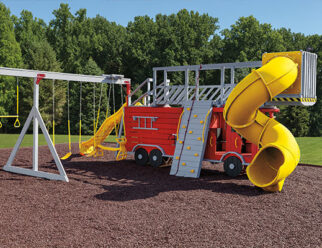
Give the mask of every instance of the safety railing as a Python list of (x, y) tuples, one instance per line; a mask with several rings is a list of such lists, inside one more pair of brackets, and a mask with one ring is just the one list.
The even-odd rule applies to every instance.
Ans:
[[(156, 98), (155, 103), (159, 105), (169, 104), (176, 105), (182, 104), (186, 100), (190, 100), (195, 99), (199, 101), (211, 100), (218, 103), (221, 102), (221, 104), (227, 99), (231, 91), (235, 85), (230, 85), (230, 84), (222, 86), (218, 85), (204, 86), (195, 87), (197, 86), (188, 86), (186, 89), (183, 85), (165, 86), (164, 83), (156, 87)], [(166, 94), (163, 93), (166, 92)]]
[[(227, 63), (217, 64), (195, 65), (183, 66), (161, 67), (153, 68), (153, 89), (147, 94), (153, 96), (153, 105), (166, 105), (164, 104), (182, 105), (187, 100), (196, 99), (197, 101), (212, 100), (215, 105), (223, 105), (227, 99), (230, 93), (235, 86), (235, 70), (245, 68), (257, 68), (262, 65), (262, 61), (252, 61), (248, 62)], [(199, 85), (200, 72), (206, 70), (220, 70), (220, 81), (215, 85)], [(170, 85), (168, 78), (168, 72), (184, 72), (184, 84), (178, 85)], [(159, 72), (163, 73), (163, 84), (157, 84), (157, 76)], [(191, 84), (191, 80), (189, 74), (190, 72), (194, 72), (195, 78), (194, 83)], [(230, 80), (226, 82), (228, 77), (225, 72), (230, 69)]]

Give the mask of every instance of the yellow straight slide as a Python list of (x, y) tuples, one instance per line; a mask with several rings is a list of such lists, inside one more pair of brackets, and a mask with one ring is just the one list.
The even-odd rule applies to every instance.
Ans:
[(127, 103), (125, 103), (117, 112), (110, 116), (106, 119), (105, 120), (93, 137), (92, 137), (87, 141), (81, 143), (80, 148), (80, 153), (91, 156), (95, 154), (95, 151), (97, 147), (99, 147), (110, 134), (115, 127), (115, 125), (120, 123), (123, 115), (123, 110)]
[(300, 151), (297, 142), (289, 130), (277, 121), (268, 117), (258, 110), (260, 106), (288, 88), (295, 82), (298, 74), (297, 64), (292, 59), (279, 55), (257, 70), (254, 70), (239, 83), (233, 90), (227, 100), (224, 110), (224, 117), (227, 123), (234, 128), (237, 132), (250, 141), (258, 145), (260, 149), (246, 170), (249, 180), (255, 185), (271, 192), (281, 191), (286, 177), (290, 175), (297, 165), (300, 158)]

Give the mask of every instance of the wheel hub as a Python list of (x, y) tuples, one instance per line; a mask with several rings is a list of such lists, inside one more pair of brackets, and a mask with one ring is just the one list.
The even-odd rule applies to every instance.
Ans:
[(143, 155), (142, 154), (138, 154), (138, 159), (140, 159), (140, 161), (143, 157)]
[(232, 163), (229, 164), (229, 169), (233, 170), (235, 167), (236, 166)]

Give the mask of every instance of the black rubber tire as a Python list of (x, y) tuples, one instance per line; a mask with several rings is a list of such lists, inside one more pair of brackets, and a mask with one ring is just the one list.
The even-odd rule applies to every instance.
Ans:
[(135, 160), (138, 165), (146, 165), (148, 163), (149, 157), (147, 152), (144, 148), (140, 148), (135, 151)]
[(158, 167), (163, 163), (163, 159), (161, 151), (158, 149), (154, 149), (150, 152), (149, 157), (149, 161), (150, 165), (154, 167)]
[(240, 159), (236, 157), (228, 157), (228, 158), (224, 160), (224, 170), (227, 175), (231, 177), (235, 177), (242, 173), (243, 167), (242, 163)]

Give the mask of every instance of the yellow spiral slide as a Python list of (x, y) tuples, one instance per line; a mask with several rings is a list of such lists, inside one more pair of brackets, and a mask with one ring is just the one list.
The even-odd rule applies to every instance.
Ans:
[(258, 145), (260, 149), (246, 170), (249, 180), (256, 186), (272, 192), (281, 191), (286, 177), (290, 175), (297, 165), (300, 158), (300, 151), (297, 143), (291, 132), (284, 126), (275, 120), (258, 111), (259, 107), (291, 86), (295, 81), (298, 75), (298, 66), (293, 60), (285, 56), (277, 56), (257, 70), (254, 70), (239, 83), (233, 90), (228, 98), (224, 108), (224, 117), (227, 123), (234, 128), (237, 132), (250, 141)]

